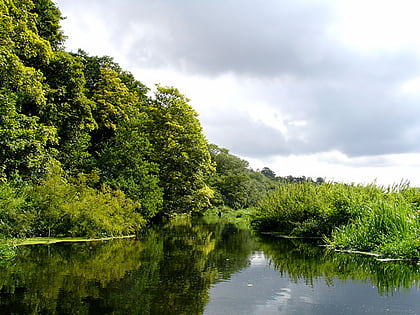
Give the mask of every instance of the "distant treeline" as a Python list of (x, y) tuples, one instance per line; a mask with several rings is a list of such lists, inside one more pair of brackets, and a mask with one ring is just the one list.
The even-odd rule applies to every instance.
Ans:
[(260, 172), (267, 177), (273, 180), (283, 183), (297, 183), (310, 182), (315, 184), (320, 184), (325, 182), (325, 179), (321, 177), (317, 177), (315, 181), (310, 177), (303, 176), (295, 177), (291, 175), (285, 177), (277, 176), (276, 175), (274, 171), (267, 167), (264, 167)]

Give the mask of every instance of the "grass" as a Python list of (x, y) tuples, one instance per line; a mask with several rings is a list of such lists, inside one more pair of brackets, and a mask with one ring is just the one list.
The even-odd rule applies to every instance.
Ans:
[(217, 218), (219, 217), (225, 221), (226, 221), (242, 225), (246, 225), (249, 226), (256, 213), (257, 209), (253, 207), (249, 208), (239, 209), (233, 209), (229, 207), (223, 206), (221, 207), (216, 207), (208, 210), (203, 214), (207, 217)]
[(365, 186), (327, 183), (316, 185), (309, 183), (301, 183), (283, 184), (261, 201), (252, 220), (253, 226), (261, 231), (271, 231), (294, 236), (323, 236), (326, 242), (332, 247), (339, 250), (343, 250), (373, 252), (387, 258), (420, 260), (420, 218), (419, 214), (420, 196), (419, 190), (405, 185), (399, 185), (386, 188), (377, 186), (373, 184)]
[(383, 200), (373, 201), (369, 206), (367, 206), (361, 214), (347, 225), (333, 231), (331, 237), (327, 239), (329, 244), (338, 249), (353, 249), (370, 252), (375, 252), (380, 254), (385, 257), (400, 259), (420, 259), (420, 241), (419, 236), (420, 228), (418, 210), (403, 200), (391, 202)]

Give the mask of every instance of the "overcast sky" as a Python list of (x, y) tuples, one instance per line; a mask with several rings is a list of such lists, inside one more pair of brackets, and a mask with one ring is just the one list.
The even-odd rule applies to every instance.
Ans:
[(420, 4), (417, 0), (347, 0), (64, 0), (56, 2), (66, 19), (61, 23), (68, 38), (65, 46), (71, 52), (80, 48), (92, 55), (108, 55), (150, 88), (156, 83), (176, 87), (191, 100), (191, 104), (197, 111), (206, 136), (210, 142), (229, 149), (232, 153), (248, 160), (253, 168), (269, 167), (280, 176), (297, 176), (324, 177), (328, 180), (348, 182), (390, 184), (408, 180), (414, 185), (420, 186), (420, 39), (418, 35)]

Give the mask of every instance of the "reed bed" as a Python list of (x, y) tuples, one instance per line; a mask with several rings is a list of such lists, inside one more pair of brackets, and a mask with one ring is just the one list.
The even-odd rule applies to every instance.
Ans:
[(385, 188), (374, 184), (368, 185), (352, 185), (336, 183), (325, 183), (318, 185), (309, 182), (301, 183), (283, 184), (261, 201), (253, 218), (252, 223), (255, 228), (262, 231), (273, 231), (296, 236), (322, 236), (331, 247), (342, 250), (353, 250), (377, 253), (384, 257), (411, 259), (420, 259), (420, 220), (419, 216), (420, 194), (418, 189), (410, 187), (405, 183)]

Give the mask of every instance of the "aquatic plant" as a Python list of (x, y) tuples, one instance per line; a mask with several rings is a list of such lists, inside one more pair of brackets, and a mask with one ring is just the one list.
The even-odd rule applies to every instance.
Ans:
[(358, 217), (344, 227), (335, 229), (328, 241), (332, 246), (338, 249), (353, 249), (371, 252), (372, 251), (383, 255), (387, 257), (400, 258), (416, 259), (420, 258), (420, 240), (418, 236), (420, 230), (418, 210), (405, 200), (401, 198), (399, 201), (390, 202), (385, 200), (380, 200), (374, 201), (365, 207)]
[(420, 259), (420, 242), (419, 235), (420, 229), (419, 216), (420, 194), (419, 190), (403, 184), (385, 188), (372, 184), (367, 186), (326, 183), (319, 185), (314, 185), (309, 182), (300, 183), (284, 184), (261, 201), (252, 222), (254, 227), (260, 230), (276, 231), (283, 234), (301, 236), (323, 236), (327, 243), (334, 248), (339, 249), (364, 251), (377, 253), (386, 257), (412, 259)]

